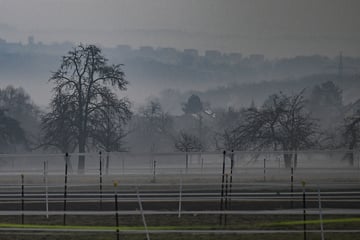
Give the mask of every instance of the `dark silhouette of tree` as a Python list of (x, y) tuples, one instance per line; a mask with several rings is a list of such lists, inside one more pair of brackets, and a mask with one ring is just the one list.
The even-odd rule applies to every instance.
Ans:
[(171, 141), (173, 137), (173, 120), (171, 116), (166, 111), (165, 113), (158, 101), (154, 100), (149, 102), (145, 107), (141, 108), (139, 112), (139, 116), (138, 129), (140, 130), (142, 138), (146, 141), (148, 146), (150, 146), (150, 152), (156, 152), (159, 146), (161, 141)]
[(200, 112), (203, 111), (203, 104), (199, 97), (200, 96), (195, 95), (191, 95), (188, 99), (186, 103), (183, 103), (183, 105), (182, 110), (187, 114), (195, 114)]
[(59, 92), (52, 100), (50, 104), (52, 111), (43, 115), (41, 120), (42, 122), (41, 127), (43, 134), (42, 139), (41, 146), (48, 147), (54, 147), (58, 149), (63, 153), (71, 153), (76, 149), (77, 145), (77, 140), (75, 124), (75, 118), (74, 114), (76, 109), (76, 107), (73, 102), (67, 102), (67, 96)]
[(174, 145), (176, 150), (180, 151), (185, 153), (186, 161), (186, 169), (188, 169), (189, 155), (190, 152), (200, 152), (204, 150), (204, 148), (202, 144), (200, 139), (196, 136), (191, 134), (189, 134), (183, 131), (181, 131), (178, 136), (175, 140), (175, 144)]
[(182, 152), (199, 152), (203, 150), (203, 147), (200, 140), (197, 136), (190, 134), (186, 133), (183, 131), (181, 131), (175, 142), (175, 149)]
[(11, 145), (22, 144), (26, 145), (27, 144), (27, 140), (25, 136), (25, 132), (23, 130), (20, 126), (19, 122), (13, 118), (6, 115), (6, 112), (2, 109), (0, 109), (0, 139), (1, 151), (9, 151)]
[(341, 123), (343, 122), (345, 109), (342, 99), (342, 91), (339, 87), (335, 85), (333, 81), (326, 81), (314, 87), (306, 103), (306, 108), (311, 112), (311, 117), (319, 121), (319, 126), (321, 129), (322, 135), (321, 144), (325, 147), (329, 148), (333, 148), (341, 144), (339, 141), (341, 138), (339, 130), (341, 127)]
[[(273, 95), (268, 98), (260, 109), (250, 108), (244, 112), (245, 116), (244, 122), (239, 126), (229, 133), (232, 139), (234, 149), (252, 149), (256, 150), (263, 149), (284, 150), (284, 159), (286, 167), (296, 166), (297, 162), (297, 150), (306, 149), (314, 146), (317, 142), (316, 136), (317, 130), (317, 126), (313, 120), (309, 117), (309, 113), (305, 113), (304, 106), (305, 103), (302, 91), (298, 94), (293, 96), (288, 96), (282, 93)], [(294, 165), (292, 165), (292, 157), (294, 157)]]
[(29, 95), (25, 92), (23, 88), (16, 88), (10, 85), (3, 89), (0, 89), (0, 108), (6, 110), (6, 115), (18, 121), (19, 125), (23, 130), (28, 141), (29, 147), (32, 145), (37, 144), (39, 131), (40, 119), (40, 111), (38, 107), (33, 103)]
[[(55, 85), (53, 89), (54, 94), (53, 99), (57, 98), (59, 94), (64, 95), (63, 101), (58, 104), (70, 106), (67, 110), (71, 109), (73, 120), (70, 121), (74, 130), (79, 153), (84, 153), (90, 136), (91, 123), (93, 123), (97, 110), (107, 107), (111, 108), (115, 112), (122, 114), (123, 101), (118, 101), (115, 90), (125, 90), (128, 83), (124, 77), (124, 73), (121, 68), (121, 65), (108, 65), (108, 61), (102, 54), (101, 49), (93, 45), (80, 45), (71, 51), (63, 58), (60, 66), (58, 70), (54, 72), (49, 81), (53, 82)], [(85, 165), (85, 156), (79, 156), (78, 168), (79, 172), (83, 172)], [(53, 122), (57, 119), (53, 117)], [(52, 111), (56, 110), (53, 107)]]
[(329, 124), (326, 120), (331, 119), (332, 124), (335, 118), (339, 119), (341, 116), (343, 108), (342, 95), (342, 90), (331, 81), (328, 81), (316, 86), (313, 89), (310, 95), (309, 99), (307, 103), (307, 107), (314, 117), (319, 119), (323, 122)]
[(236, 134), (232, 131), (244, 121), (243, 116), (244, 115), (242, 110), (236, 110), (230, 106), (227, 110), (218, 110), (216, 113), (216, 128), (217, 132), (215, 136), (215, 140), (216, 148), (219, 149), (238, 150), (238, 151), (242, 150), (243, 145), (238, 144), (237, 139), (238, 141)]
[(345, 118), (345, 122), (344, 127), (343, 136), (345, 140), (345, 143), (347, 147), (351, 152), (347, 153), (344, 158), (348, 160), (351, 166), (355, 165), (354, 164), (354, 154), (352, 151), (357, 148), (358, 148), (360, 141), (360, 110), (357, 110), (353, 115)]
[[(128, 132), (126, 131), (125, 126), (130, 119), (132, 114), (130, 110), (129, 102), (123, 99), (112, 99), (110, 103), (103, 105), (105, 106), (94, 111), (94, 117), (90, 119), (92, 128), (91, 129), (91, 134), (94, 144), (99, 148), (106, 152), (121, 151), (125, 151), (124, 144), (124, 137), (126, 137)], [(112, 105), (115, 101), (117, 103), (117, 107), (116, 112)]]

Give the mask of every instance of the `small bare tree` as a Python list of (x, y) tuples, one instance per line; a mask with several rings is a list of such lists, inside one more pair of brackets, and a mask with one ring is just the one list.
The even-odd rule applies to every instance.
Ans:
[(156, 100), (152, 100), (145, 106), (141, 108), (139, 112), (138, 125), (138, 130), (140, 130), (141, 135), (143, 139), (142, 140), (146, 142), (146, 145), (150, 147), (150, 152), (156, 152), (161, 144), (161, 142), (167, 142), (172, 141), (173, 137), (173, 118), (168, 113), (163, 110), (161, 104)]
[(204, 149), (202, 144), (200, 140), (197, 136), (189, 134), (183, 131), (181, 131), (175, 141), (175, 149), (179, 151), (184, 152), (186, 157), (186, 169), (188, 169), (189, 155), (190, 152), (200, 152)]

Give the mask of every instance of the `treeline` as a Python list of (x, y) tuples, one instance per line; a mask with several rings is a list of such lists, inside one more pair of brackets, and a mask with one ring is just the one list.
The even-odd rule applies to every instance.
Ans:
[(280, 91), (290, 95), (305, 89), (304, 94), (305, 98), (310, 96), (313, 86), (320, 85), (325, 82), (330, 81), (343, 90), (342, 93), (343, 104), (349, 104), (356, 101), (359, 97), (360, 82), (358, 74), (348, 75), (344, 75), (340, 78), (338, 74), (317, 74), (303, 77), (289, 81), (284, 80), (255, 82), (256, 83), (237, 84), (235, 83), (230, 85), (220, 86), (201, 91), (191, 90), (193, 91), (182, 91), (172, 88), (161, 91), (158, 99), (164, 108), (172, 113), (177, 115), (182, 113), (181, 107), (178, 102), (182, 101), (192, 95), (197, 95), (205, 102), (211, 104), (212, 108), (235, 107), (248, 107), (253, 100), (256, 105), (260, 105), (266, 100), (269, 95)]
[[(246, 107), (234, 106), (230, 107), (224, 106), (215, 108), (195, 94), (178, 102), (182, 113), (175, 116), (164, 110), (160, 102), (155, 98), (137, 110), (133, 108), (128, 98), (120, 97), (127, 87), (128, 82), (122, 69), (122, 65), (111, 65), (99, 48), (93, 45), (79, 45), (63, 57), (58, 68), (49, 78), (53, 87), (52, 98), (47, 110), (43, 112), (33, 104), (29, 95), (22, 89), (9, 86), (0, 90), (0, 141), (2, 153), (9, 153), (33, 151), (63, 152), (85, 152), (98, 150), (107, 151), (161, 152), (172, 151), (193, 152), (225, 149), (238, 150), (282, 150), (294, 152), (307, 149), (357, 149), (360, 141), (360, 99), (350, 104), (344, 104), (342, 89), (332, 81), (326, 81), (309, 87), (305, 95), (305, 90), (289, 93), (275, 91), (269, 95), (260, 103), (253, 102)], [(84, 168), (84, 158), (79, 158), (79, 170)], [(353, 155), (346, 156), (350, 164), (354, 163)], [(284, 155), (287, 167), (291, 157)]]

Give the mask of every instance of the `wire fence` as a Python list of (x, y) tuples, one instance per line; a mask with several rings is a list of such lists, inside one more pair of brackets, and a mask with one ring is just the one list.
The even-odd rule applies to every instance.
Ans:
[[(357, 185), (350, 183), (338, 183), (336, 190), (329, 191), (326, 184), (321, 185), (312, 183), (303, 184), (297, 181), (293, 186), (294, 191), (290, 191), (290, 183), (253, 183), (249, 184), (233, 183), (231, 193), (226, 186), (226, 194), (220, 194), (222, 182), (194, 183), (184, 184), (181, 179), (175, 184), (166, 183), (120, 184), (105, 185), (101, 189), (95, 184), (85, 184), (75, 185), (69, 182), (66, 190), (65, 185), (49, 184), (45, 180), (42, 184), (35, 184), (24, 175), (19, 183), (0, 185), (0, 203), (11, 202), (15, 207), (1, 208), (0, 216), (18, 216), (22, 219), (20, 224), (0, 224), (0, 232), (11, 231), (21, 234), (39, 232), (45, 233), (64, 232), (117, 232), (117, 234), (145, 234), (149, 240), (152, 234), (168, 234), (172, 233), (193, 234), (282, 234), (292, 233), (305, 234), (315, 233), (323, 235), (333, 233), (359, 233), (358, 228), (342, 229), (324, 229), (323, 223), (330, 220), (328, 216), (339, 216), (343, 218), (334, 219), (343, 225), (347, 220), (360, 221), (360, 207), (360, 190)], [(175, 218), (201, 216), (202, 214), (211, 218), (222, 217), (216, 225), (210, 226), (218, 229), (181, 229), (181, 226), (170, 230), (168, 225), (162, 229), (158, 225), (155, 230), (153, 226), (147, 227), (145, 219), (151, 216), (165, 216)], [(64, 220), (70, 216), (103, 217), (116, 216), (116, 218), (130, 216), (142, 216), (144, 229), (133, 230), (120, 227), (118, 221), (113, 228), (102, 226), (101, 222), (93, 226), (70, 225)], [(299, 218), (303, 216), (313, 216), (311, 221), (295, 221), (290, 219), (283, 225), (274, 225), (276, 229), (266, 229), (262, 226), (255, 225), (250, 229), (227, 229), (225, 226), (235, 224), (229, 220), (225, 222), (228, 216), (237, 216), (246, 221), (248, 215), (250, 220), (257, 216), (262, 216), (262, 224), (268, 215), (271, 221), (267, 227), (272, 226), (274, 216), (295, 216)], [(50, 224), (37, 225), (30, 221), (35, 216), (59, 216), (64, 218), (63, 225), (54, 227)], [(291, 224), (297, 225), (302, 224), (312, 226), (316, 223), (321, 229), (296, 230), (287, 227)], [(239, 209), (239, 205), (252, 204), (257, 201), (265, 205), (261, 208), (249, 209)], [(139, 207), (132, 209), (117, 208), (128, 202), (137, 203)], [(155, 203), (169, 205), (165, 210), (156, 206), (152, 208), (147, 205), (144, 209), (142, 204)], [(333, 208), (327, 208), (323, 209), (321, 203), (335, 203), (340, 204)], [(186, 206), (187, 203), (200, 203), (193, 205), (194, 209), (183, 209), (182, 205)], [(215, 207), (208, 209), (202, 205), (208, 202), (212, 203)], [(88, 207), (78, 210), (74, 209), (86, 203)], [(231, 201), (232, 205), (226, 205), (227, 201)], [(58, 203), (63, 204), (64, 208), (59, 207)], [(354, 207), (346, 206), (351, 203)], [(295, 202), (295, 206), (288, 204)], [(317, 215), (320, 220), (315, 220)], [(71, 203), (72, 208), (68, 209)], [(224, 206), (219, 208), (219, 204)], [(347, 216), (352, 216), (351, 220)]]
[[(287, 152), (281, 151), (241, 152), (225, 152), (173, 153), (138, 153), (124, 152), (72, 154), (0, 154), (0, 202), (16, 206), (15, 209), (0, 209), (0, 216), (21, 216), (21, 224), (24, 225), (25, 217), (42, 216), (63, 216), (63, 228), (49, 229), (48, 225), (23, 228), (0, 226), (0, 231), (36, 231), (44, 232), (65, 231), (83, 232), (81, 228), (67, 228), (66, 219), (70, 216), (111, 216), (140, 216), (144, 225), (144, 230), (120, 230), (118, 221), (114, 229), (88, 228), (92, 232), (117, 231), (117, 236), (121, 233), (145, 234), (148, 240), (152, 234), (174, 233), (219, 234), (263, 234), (290, 233), (294, 231), (286, 228), (279, 230), (238, 230), (220, 229), (214, 230), (194, 229), (190, 230), (182, 229), (152, 229), (147, 227), (145, 218), (156, 215), (177, 217), (205, 215), (219, 217), (219, 224), (229, 224), (227, 216), (309, 216), (319, 216), (321, 225), (323, 216), (360, 216), (360, 191), (359, 187), (360, 175), (360, 151), (309, 151)], [(238, 204), (251, 203), (278, 204), (276, 208), (246, 210), (233, 208)], [(157, 204), (170, 204), (174, 208), (169, 210), (150, 209), (145, 204)], [(304, 229), (304, 233), (320, 233), (341, 232), (340, 229), (324, 229), (322, 225), (322, 230)], [(109, 209), (109, 205), (114, 206), (130, 202), (136, 205), (136, 209)], [(68, 207), (84, 203), (89, 204), (90, 208), (78, 211)], [(79, 156), (85, 156), (85, 169), (78, 171)], [(326, 209), (322, 209), (321, 202), (330, 203), (341, 207)], [(200, 209), (187, 209), (183, 207), (189, 203), (199, 205)], [(349, 233), (357, 233), (357, 229), (348, 229)], [(304, 203), (309, 203), (312, 207), (306, 208)], [(99, 210), (94, 210), (93, 206), (99, 206)], [(202, 209), (203, 204), (211, 207)], [(304, 217), (304, 226), (308, 223)], [(306, 183), (306, 193), (303, 183)], [(344, 203), (350, 205), (344, 208)]]
[[(319, 169), (348, 170), (360, 168), (360, 156), (359, 151), (320, 150), (318, 151), (297, 151), (296, 153), (292, 151), (249, 151), (221, 152), (196, 152), (184, 153), (180, 152), (160, 153), (105, 152), (80, 154), (81, 153), (72, 153), (67, 156), (64, 154), (0, 154), (0, 173), (4, 174), (19, 173), (42, 173), (46, 161), (48, 173), (63, 173), (66, 164), (70, 173), (75, 174), (79, 172), (87, 174), (98, 174), (100, 167), (104, 174), (158, 174), (190, 173), (197, 174), (205, 173), (214, 174), (221, 173), (224, 160), (229, 167), (232, 160), (234, 165), (233, 170), (237, 171), (257, 169), (282, 169), (286, 168), (303, 169)], [(85, 167), (83, 171), (79, 171), (78, 166), (79, 156), (85, 156)]]

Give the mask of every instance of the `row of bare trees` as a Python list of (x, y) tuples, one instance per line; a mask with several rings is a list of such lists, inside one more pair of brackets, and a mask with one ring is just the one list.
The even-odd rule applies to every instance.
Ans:
[[(121, 65), (110, 65), (99, 48), (93, 45), (79, 45), (62, 58), (59, 69), (53, 73), (49, 81), (54, 84), (53, 95), (48, 110), (41, 118), (41, 146), (49, 148), (53, 147), (63, 152), (75, 152), (84, 153), (92, 147), (108, 152), (125, 150), (124, 139), (135, 142), (139, 149), (152, 152), (162, 151), (166, 145), (168, 150), (175, 150), (185, 152), (199, 152), (208, 149), (249, 150), (284, 150), (285, 167), (297, 166), (297, 152), (300, 150), (324, 147), (323, 141), (335, 138), (325, 130), (329, 128), (335, 129), (332, 119), (339, 123), (341, 134), (344, 140), (341, 144), (335, 143), (331, 147), (357, 149), (360, 141), (360, 111), (343, 113), (341, 90), (330, 81), (316, 87), (307, 99), (304, 90), (294, 95), (288, 95), (282, 92), (271, 95), (259, 108), (252, 104), (250, 108), (236, 110), (231, 108), (227, 111), (210, 111), (197, 95), (191, 95), (182, 106), (184, 114), (180, 116), (173, 116), (163, 110), (159, 102), (151, 101), (133, 117), (130, 101), (124, 97), (119, 97), (126, 89), (128, 84)], [(31, 121), (18, 122), (13, 119), (30, 119), (37, 111), (29, 102), (29, 97), (19, 90), (8, 88), (0, 96), (0, 143), (4, 146), (23, 140), (27, 143), (29, 138), (20, 126)], [(32, 113), (25, 116), (20, 114), (24, 110), (7, 109), (3, 106), (26, 106)], [(78, 169), (82, 171), (85, 165), (85, 156), (79, 156)], [(354, 156), (350, 154), (347, 158), (353, 163)], [(324, 117), (326, 112), (331, 112), (331, 118)]]

